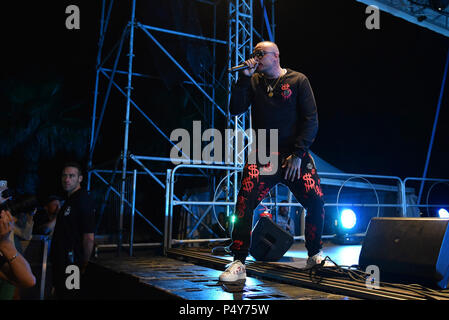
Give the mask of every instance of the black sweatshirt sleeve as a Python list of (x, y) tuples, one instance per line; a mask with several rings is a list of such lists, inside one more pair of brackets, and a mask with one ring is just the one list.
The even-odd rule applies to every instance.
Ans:
[(247, 111), (249, 107), (252, 103), (254, 94), (251, 85), (251, 78), (243, 74), (239, 74), (239, 77), (235, 85), (233, 86), (231, 95), (230, 104), (230, 111), (231, 115), (238, 115)]
[(318, 117), (316, 104), (313, 92), (308, 79), (305, 77), (299, 84), (298, 93), (299, 95), (297, 105), (299, 117), (298, 119), (297, 134), (294, 145), (293, 152), (294, 154), (302, 159), (315, 139), (318, 129)]

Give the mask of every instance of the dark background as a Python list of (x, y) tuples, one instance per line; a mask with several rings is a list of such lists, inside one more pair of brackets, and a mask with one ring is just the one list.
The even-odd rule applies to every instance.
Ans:
[[(443, 36), (382, 12), (380, 16), (380, 30), (366, 30), (366, 6), (355, 1), (299, 1), (277, 0), (276, 5), (276, 40), (281, 52), (281, 65), (304, 73), (310, 79), (318, 105), (320, 126), (312, 151), (336, 167), (346, 172), (389, 175), (404, 177), (422, 175), (440, 91), (449, 41)], [(0, 154), (0, 177), (20, 192), (36, 193), (41, 196), (61, 192), (59, 184), (60, 168), (65, 161), (74, 159), (86, 166), (95, 79), (95, 70), (100, 23), (101, 1), (60, 1), (48, 4), (18, 1), (1, 7), (2, 56), (0, 107), (3, 115)], [(139, 29), (136, 33), (134, 71), (151, 74), (162, 79), (133, 79), (135, 100), (168, 135), (175, 128), (183, 127), (190, 128), (193, 120), (204, 120), (199, 112), (204, 106), (197, 91), (191, 88), (187, 91), (179, 84), (184, 79), (177, 71)], [(212, 12), (206, 5), (188, 1), (138, 1), (137, 20), (147, 24), (212, 37)], [(123, 126), (125, 99), (113, 89), (94, 157), (94, 163), (112, 167), (123, 145)], [(132, 153), (167, 157), (171, 146), (133, 110), (131, 117), (130, 148)], [(200, 63), (211, 65), (211, 47), (197, 41), (189, 41), (152, 32), (181, 61), (190, 63), (188, 70), (195, 74)], [(449, 129), (446, 124), (449, 119), (446, 94), (444, 95), (427, 177), (447, 178), (449, 174), (447, 165)], [(131, 11), (130, 1), (116, 1), (105, 44), (104, 57), (119, 38)], [(164, 192), (158, 185), (150, 182), (141, 186), (152, 201), (154, 211), (162, 212)], [(81, 13), (81, 30), (67, 30), (65, 8), (71, 3), (79, 6)], [(226, 0), (218, 6), (217, 38), (226, 40)], [(217, 69), (219, 73), (225, 64), (226, 51), (220, 44), (217, 48)], [(255, 1), (255, 27), (262, 25), (259, 1)], [(125, 70), (128, 46), (124, 46), (120, 64)], [(217, 100), (223, 106), (224, 92), (217, 90)], [(126, 85), (126, 77), (116, 77), (123, 89)], [(223, 127), (223, 118), (217, 115), (216, 127)], [(106, 87), (103, 77), (99, 93), (104, 94)], [(111, 68), (114, 54), (105, 66)], [(99, 189), (97, 197), (101, 199), (103, 190)]]

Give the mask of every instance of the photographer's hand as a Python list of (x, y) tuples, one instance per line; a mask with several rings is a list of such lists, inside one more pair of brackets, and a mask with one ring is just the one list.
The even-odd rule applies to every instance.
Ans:
[[(12, 197), (6, 194), (8, 194), (7, 188), (5, 189), (0, 190), (0, 204), (4, 203), (6, 201), (11, 199)], [(5, 199), (4, 197), (5, 195)]]
[(35, 286), (36, 280), (27, 261), (23, 257), (16, 249), (13, 241), (11, 241), (11, 236), (13, 228), (13, 218), (9, 211), (3, 210), (0, 213), (0, 252), (8, 262), (4, 264), (0, 270), (0, 278), (5, 279), (14, 285), (25, 288)]

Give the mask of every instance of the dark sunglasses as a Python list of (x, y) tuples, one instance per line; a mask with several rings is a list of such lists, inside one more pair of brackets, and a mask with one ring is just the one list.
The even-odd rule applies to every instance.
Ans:
[(250, 56), (251, 58), (255, 58), (255, 57), (259, 58), (263, 58), (263, 56), (269, 53), (276, 53), (274, 52), (268, 52), (261, 50), (256, 50), (258, 51), (254, 51)]

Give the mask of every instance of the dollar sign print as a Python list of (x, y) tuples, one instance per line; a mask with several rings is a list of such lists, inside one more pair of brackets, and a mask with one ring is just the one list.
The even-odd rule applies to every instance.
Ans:
[(304, 174), (303, 179), (305, 182), (304, 186), (305, 184), (306, 192), (307, 192), (313, 189), (315, 184), (314, 180), (312, 178), (310, 173), (306, 173), (308, 174)]
[(258, 170), (256, 165), (254, 164), (252, 164), (248, 166), (248, 172), (249, 176), (251, 179), (256, 178), (257, 178), (258, 181), (259, 171), (260, 170)]
[(262, 171), (267, 173), (272, 172), (273, 168), (271, 165), (271, 163), (268, 163), (267, 165), (262, 168)]
[(267, 189), (262, 190), (259, 195), (257, 200), (260, 201), (262, 201), (268, 193), (270, 189), (269, 188), (265, 188)]
[(238, 196), (237, 206), (238, 218), (242, 218), (243, 217), (245, 213), (246, 205), (245, 200), (247, 200), (248, 199), (242, 196)]
[(253, 189), (254, 185), (254, 184), (250, 179), (250, 177), (245, 177), (247, 178), (244, 178), (242, 182), (242, 186), (244, 191), (249, 192)]
[(323, 197), (324, 195), (320, 186), (319, 185), (315, 185), (315, 192), (318, 196)]
[(232, 249), (233, 249), (238, 251), (243, 244), (243, 241), (239, 240), (234, 240), (232, 246), (231, 245)]

